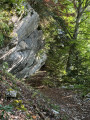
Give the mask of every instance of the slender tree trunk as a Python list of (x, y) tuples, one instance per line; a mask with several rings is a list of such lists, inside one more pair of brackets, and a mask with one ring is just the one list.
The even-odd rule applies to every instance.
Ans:
[(72, 44), (69, 50), (69, 52), (67, 61), (67, 65), (66, 69), (67, 73), (71, 70), (70, 67), (71, 66), (73, 65), (73, 61), (72, 63), (73, 59), (74, 52), (75, 50), (74, 51), (75, 47), (75, 44)]
[(77, 40), (79, 30), (79, 26), (81, 19), (83, 13), (86, 7), (82, 9), (82, 4), (81, 0), (79, 1), (79, 5), (77, 9), (77, 14), (75, 27), (73, 35), (73, 38), (71, 38), (74, 43), (70, 46), (69, 54), (68, 56), (67, 63), (67, 67), (66, 68), (67, 74), (70, 70), (71, 72), (70, 66), (78, 67), (77, 65), (75, 66), (75, 65), (77, 62), (78, 52), (75, 47), (76, 47), (75, 41)]

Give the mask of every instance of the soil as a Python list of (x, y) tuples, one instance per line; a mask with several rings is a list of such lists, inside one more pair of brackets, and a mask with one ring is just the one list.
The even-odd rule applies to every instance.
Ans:
[[(46, 72), (42, 72), (33, 76), (32, 77), (30, 80), (23, 80), (25, 81), (10, 79), (13, 77), (8, 77), (2, 73), (2, 70), (0, 73), (1, 74), (0, 83), (0, 104), (4, 106), (10, 104), (12, 104), (13, 100), (22, 100), (23, 103), (22, 103), (27, 110), (26, 111), (18, 110), (17, 110), (16, 106), (13, 110), (13, 113), (9, 113), (7, 114), (11, 117), (10, 118), (9, 120), (90, 120), (90, 99), (88, 100), (82, 98), (80, 94), (81, 93), (77, 93), (76, 90), (70, 90), (63, 88), (51, 88), (41, 84), (43, 82), (41, 82), (46, 75)], [(19, 93), (19, 97), (17, 98), (13, 98), (7, 99), (6, 100), (5, 93), (8, 88), (8, 86), (14, 89), (17, 89)], [(31, 85), (35, 87), (33, 88), (37, 88), (37, 90), (34, 89), (29, 86)], [(55, 107), (58, 106), (58, 108)], [(54, 110), (54, 112), (51, 111)]]
[(35, 75), (35, 76), (30, 79), (30, 81), (27, 81), (27, 83), (36, 88), (40, 90), (41, 93), (45, 96), (46, 96), (51, 99), (53, 103), (59, 105), (60, 107), (60, 115), (63, 120), (90, 120), (90, 99), (88, 100), (82, 97), (81, 98), (81, 94), (80, 92), (76, 92), (78, 91), (74, 89), (69, 90), (71, 89), (59, 88), (53, 88), (52, 86), (52, 88), (42, 85), (42, 82), (41, 82), (46, 75), (46, 73), (44, 72), (40, 72), (40, 73)]
[(76, 94), (73, 90), (69, 90), (61, 88), (44, 88), (46, 89), (42, 89), (41, 92), (45, 95), (52, 99), (54, 103), (58, 103), (58, 104), (60, 107), (60, 112), (62, 116), (66, 115), (67, 120), (90, 120), (90, 101), (86, 101), (83, 99), (81, 99), (80, 94)]
[[(23, 80), (24, 81), (17, 79), (8, 73), (8, 76), (5, 72), (5, 75), (1, 70), (0, 72), (0, 106), (1, 104), (4, 107), (8, 105), (13, 105), (12, 112), (6, 112), (5, 110), (4, 117), (3, 115), (4, 119), (2, 119), (2, 111), (3, 111), (1, 105), (0, 107), (0, 120), (6, 120), (8, 119), (5, 119), (6, 116), (9, 115), (9, 119), (8, 120), (62, 120), (60, 116), (60, 112), (58, 115), (55, 115), (52, 111), (53, 108), (52, 108), (50, 104), (51, 102), (38, 91), (32, 88), (29, 84), (25, 84), (25, 81)], [(15, 90), (18, 92), (18, 96), (16, 98), (8, 97), (6, 95), (6, 91), (12, 88), (14, 90)], [(13, 104), (15, 100), (17, 101), (20, 100), (23, 102), (20, 104), (15, 104), (15, 105)], [(22, 108), (26, 108), (22, 110), (21, 107), (21, 105), (25, 107)]]

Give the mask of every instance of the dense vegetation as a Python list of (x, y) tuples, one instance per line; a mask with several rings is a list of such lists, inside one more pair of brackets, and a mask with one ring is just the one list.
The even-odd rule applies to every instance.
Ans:
[(12, 37), (11, 33), (13, 29), (13, 23), (11, 21), (11, 17), (15, 15), (16, 15), (20, 16), (21, 14), (24, 10), (24, 5), (23, 7), (22, 2), (24, 2), (24, 0), (1, 0), (0, 3), (0, 48), (6, 46), (10, 41)]
[[(34, 8), (40, 14), (41, 20), (41, 26), (44, 32), (44, 36), (46, 40), (46, 51), (48, 48), (48, 57), (46, 65), (46, 67), (49, 72), (51, 77), (58, 79), (58, 81), (68, 82), (72, 84), (80, 84), (89, 87), (90, 81), (90, 60), (89, 62), (90, 56), (90, 37), (89, 30), (90, 32), (89, 26), (90, 28), (89, 17), (90, 19), (89, 7), (90, 1), (88, 0), (46, 0), (42, 1), (36, 0), (36, 2), (32, 0), (31, 0), (31, 4)], [(42, 9), (42, 13), (41, 11)]]
[[(90, 1), (88, 0), (28, 0), (32, 7), (37, 11), (40, 16), (40, 29), (42, 29), (44, 34), (43, 37), (45, 40), (45, 48), (43, 49), (47, 54), (48, 57), (46, 63), (43, 67), (44, 70), (47, 71), (47, 75), (44, 79), (42, 83), (43, 84), (47, 86), (54, 87), (61, 87), (59, 86), (63, 84), (67, 86), (68, 86), (72, 84), (74, 88), (83, 90), (82, 94), (83, 98), (89, 91), (90, 93), (90, 28), (90, 21), (89, 23), (90, 15), (89, 11), (90, 7), (89, 8)], [(16, 15), (20, 17), (22, 13), (26, 14), (25, 11), (24, 6), (21, 4), (26, 0), (0, 0), (0, 49), (4, 47), (11, 41), (12, 37), (11, 33), (13, 29), (13, 23), (9, 21), (13, 15)], [(20, 86), (23, 91), (22, 85), (23, 86), (22, 84), (26, 84), (21, 81), (21, 80), (17, 79), (13, 76), (5, 71), (8, 67), (7, 63), (3, 63), (3, 67), (0, 71), (0, 75), (1, 89), (12, 89), (12, 88), (18, 91)], [(12, 110), (12, 106), (7, 105), (5, 106), (0, 105), (0, 109), (2, 112), (1, 118), (7, 119), (9, 119), (5, 117), (8, 115), (7, 112)], [(30, 119), (34, 119), (35, 118), (34, 113), (30, 116), (31, 113), (28, 115)], [(4, 92), (0, 93), (0, 97), (1, 95), (4, 99), (5, 90)], [(32, 96), (36, 96), (37, 92), (33, 93), (32, 91)], [(26, 111), (26, 109), (23, 105), (23, 110)], [(24, 99), (26, 100), (26, 95), (25, 93)], [(21, 101), (20, 106), (20, 110), (22, 105)], [(21, 99), (21, 96), (19, 96), (19, 99)], [(32, 106), (32, 103), (29, 104)], [(24, 88), (27, 92), (26, 88)], [(39, 51), (42, 52), (44, 51)]]
[[(56, 1), (58, 0), (31, 0), (27, 2), (30, 2), (32, 6), (39, 14), (41, 18), (41, 20), (40, 25), (44, 33), (44, 37), (46, 41), (46, 44), (45, 49), (48, 55), (48, 58), (46, 64), (46, 68), (50, 76), (51, 77), (56, 79), (56, 81), (64, 82), (68, 83), (68, 82), (73, 84), (77, 83), (78, 84), (82, 84), (88, 87), (89, 87), (90, 79), (90, 60), (89, 62), (90, 56), (90, 42), (89, 37), (90, 39), (89, 28), (90, 28), (89, 19), (90, 14), (89, 11), (89, 4), (90, 4), (89, 0), (76, 0), (72, 1), (64, 0)], [(24, 11), (24, 7), (20, 4), (24, 1), (22, 0), (12, 0), (6, 1), (8, 0), (3, 0), (1, 1), (0, 2), (0, 6), (4, 5), (2, 6), (4, 7), (0, 7), (0, 47), (3, 47), (8, 44), (11, 38), (11, 34), (10, 34), (13, 28), (13, 23), (9, 23), (10, 17), (16, 14), (19, 16)], [(15, 8), (16, 10), (13, 9)]]
[[(78, 84), (82, 84), (88, 87), (89, 87), (90, 79), (90, 60), (89, 62), (90, 56), (90, 42), (89, 37), (90, 39), (89, 28), (90, 27), (89, 20), (89, 15), (90, 17), (89, 8), (89, 4), (90, 4), (89, 0), (76, 0), (72, 1), (64, 0), (57, 1), (57, 0), (32, 0), (28, 1), (32, 6), (39, 14), (41, 18), (40, 26), (44, 33), (44, 37), (46, 41), (45, 50), (48, 54), (48, 58), (46, 64), (46, 68), (51, 78), (55, 78), (56, 81), (74, 84), (76, 83)], [(13, 28), (13, 23), (9, 23), (10, 17), (16, 14), (19, 16), (24, 11), (24, 7), (20, 4), (24, 1), (22, 0), (12, 0), (6, 1), (8, 0), (2, 0), (4, 1), (0, 1), (0, 6), (4, 5), (2, 6), (4, 7), (0, 7), (0, 47), (3, 47), (8, 44), (11, 38), (11, 34), (10, 34)], [(15, 8), (16, 10), (13, 9)]]

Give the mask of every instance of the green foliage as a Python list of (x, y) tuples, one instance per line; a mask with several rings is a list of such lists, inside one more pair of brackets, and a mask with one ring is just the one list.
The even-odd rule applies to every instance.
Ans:
[(4, 41), (3, 35), (4, 34), (0, 33), (0, 46), (4, 45), (3, 44), (3, 39)]
[[(44, 33), (44, 37), (46, 41), (45, 49), (48, 54), (48, 58), (46, 63), (46, 67), (51, 76), (58, 78), (58, 80), (63, 80), (63, 82), (75, 83), (79, 84), (83, 84), (87, 86), (87, 88), (90, 81), (90, 34), (90, 29), (89, 18), (90, 14), (89, 9), (87, 6), (89, 5), (89, 0), (87, 0), (87, 2), (86, 4), (86, 0), (80, 0), (82, 1), (81, 4), (79, 0), (77, 2), (68, 0), (57, 0), (59, 1), (53, 0), (53, 2), (49, 4), (50, 3), (45, 4), (45, 0), (44, 2), (41, 0), (30, 0), (31, 5), (33, 6), (35, 10), (39, 13), (41, 18), (43, 18), (41, 21), (41, 26)], [(8, 17), (5, 17), (5, 13), (3, 16), (1, 13), (0, 17), (2, 18), (1, 23), (2, 28), (0, 28), (0, 31), (4, 31), (2, 32), (0, 32), (0, 42), (1, 46), (5, 43), (3, 42), (5, 39), (8, 32), (8, 34), (10, 33), (9, 28), (7, 23), (8, 19)], [(7, 3), (11, 6), (15, 8), (16, 8), (16, 12), (19, 16), (24, 10), (24, 9), (23, 5), (21, 8), (21, 4), (22, 0), (16, 1), (18, 0), (11, 0), (5, 1), (7, 0), (2, 0), (1, 2), (6, 4)], [(84, 11), (83, 13), (80, 17), (78, 24), (77, 23), (78, 14), (80, 13), (80, 5), (81, 5), (81, 7)], [(53, 81), (51, 83), (51, 80), (46, 80), (45, 79), (44, 84), (51, 85)], [(58, 29), (60, 29), (65, 33), (61, 34), (58, 33)], [(78, 33), (75, 38), (75, 34), (78, 30)], [(69, 66), (68, 63), (68, 59), (69, 61)], [(87, 5), (86, 7), (84, 6)], [(4, 20), (6, 19), (7, 21)], [(66, 69), (69, 68), (68, 70)]]
[(55, 104), (51, 104), (52, 109), (56, 110), (57, 111), (61, 110), (60, 109), (60, 107), (59, 106)]
[[(6, 44), (7, 44), (8, 40), (9, 42), (10, 36), (9, 38), (10, 32), (11, 31), (12, 31), (12, 24), (10, 26), (8, 25), (9, 21), (9, 17), (10, 17), (8, 12), (6, 10), (0, 9), (0, 47), (1, 47)], [(11, 30), (10, 30), (10, 29), (11, 29)]]
[(0, 48), (1, 48), (7, 45), (10, 41), (12, 37), (10, 35), (13, 29), (13, 23), (10, 23), (10, 20), (13, 15), (17, 14), (19, 16), (23, 15), (22, 14), (26, 15), (26, 12), (24, 8), (23, 3), (25, 0), (1, 0), (0, 3)]
[(52, 80), (49, 78), (45, 78), (42, 82), (43, 85), (50, 87), (55, 87), (57, 85), (54, 83), (54, 79), (52, 83)]
[(23, 104), (22, 100), (14, 100), (13, 102), (13, 106), (17, 108), (16, 109), (20, 110), (25, 111), (27, 110)]
[(3, 72), (5, 72), (8, 68), (8, 64), (9, 63), (5, 62), (3, 64)]
[(11, 112), (12, 110), (12, 106), (9, 105), (3, 106), (0, 104), (0, 119), (3, 120), (8, 120), (9, 118), (8, 112)]
[[(89, 7), (89, 0), (81, 0), (81, 4), (80, 1), (75, 2), (75, 1), (62, 0), (58, 0), (56, 5), (55, 1), (56, 2), (55, 0), (51, 3), (47, 2), (48, 5), (37, 3), (39, 4), (34, 4), (34, 7), (38, 12), (43, 20), (42, 19), (41, 24), (44, 34), (44, 38), (46, 39), (45, 43), (46, 42), (45, 50), (46, 50), (48, 54), (48, 58), (46, 63), (46, 67), (48, 71), (50, 74), (48, 75), (58, 78), (58, 80), (65, 82), (80, 84), (82, 85), (83, 83), (87, 88), (89, 87), (88, 84), (90, 84), (90, 33), (90, 24), (89, 20), (90, 16)], [(63, 32), (64, 30), (64, 34), (58, 34), (58, 29), (61, 29)], [(81, 6), (83, 10), (82, 12), (84, 13), (81, 14), (80, 6)], [(46, 80), (46, 84), (49, 84), (49, 82), (50, 81)], [(79, 21), (77, 21), (78, 17), (79, 15), (80, 17)], [(75, 36), (76, 32), (78, 34)], [(69, 61), (69, 66), (68, 63), (68, 59)], [(52, 78), (52, 82), (53, 84), (53, 80)], [(42, 9), (42, 13), (41, 11)]]
[(13, 4), (14, 5), (15, 4), (20, 5), (22, 1), (23, 2), (26, 0), (1, 0), (0, 3), (3, 4), (4, 3), (5, 5), (5, 3), (9, 4)]
[(36, 92), (35, 91), (31, 97), (33, 98), (37, 96), (35, 95), (39, 94)]
[[(69, 48), (69, 41), (68, 37), (64, 34), (59, 34), (59, 30), (58, 29), (62, 30), (61, 31), (63, 30), (59, 28), (59, 26), (60, 25), (56, 23), (53, 19), (53, 18), (48, 19), (50, 20), (50, 23), (47, 23), (47, 25), (42, 27), (42, 28), (44, 32), (44, 36), (46, 39), (46, 43), (45, 50), (46, 50), (48, 54), (48, 58), (46, 64), (46, 66), (48, 70), (52, 75), (52, 76), (56, 76), (59, 77), (66, 74), (66, 66), (68, 54)], [(44, 21), (47, 22), (47, 21), (48, 20)]]

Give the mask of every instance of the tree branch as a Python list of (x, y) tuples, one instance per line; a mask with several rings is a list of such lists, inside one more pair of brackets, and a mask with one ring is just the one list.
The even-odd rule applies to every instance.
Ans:
[(76, 23), (74, 32), (73, 37), (73, 39), (77, 39), (77, 37), (79, 29), (79, 25), (81, 20), (81, 17), (83, 13), (89, 4), (88, 5), (88, 0), (86, 0), (85, 6), (86, 7), (82, 8), (82, 3), (84, 3), (80, 0), (78, 0), (79, 4), (77, 10), (78, 8), (77, 14)]

